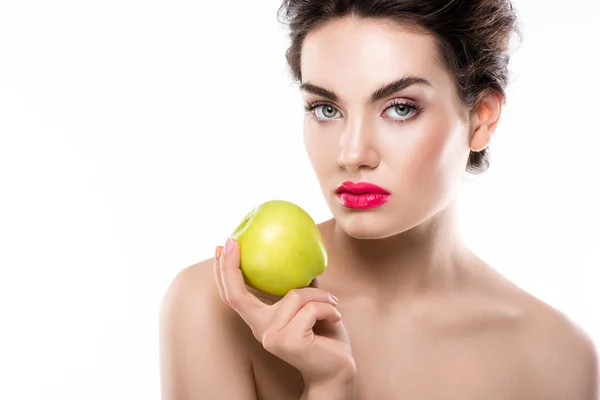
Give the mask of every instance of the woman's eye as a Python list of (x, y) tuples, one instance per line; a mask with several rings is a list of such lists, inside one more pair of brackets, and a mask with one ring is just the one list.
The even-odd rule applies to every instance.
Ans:
[(406, 104), (397, 104), (388, 108), (385, 112), (388, 117), (392, 119), (399, 120), (404, 120), (412, 117), (416, 110), (416, 108), (410, 105)]
[[(386, 116), (392, 120), (401, 121), (412, 118), (417, 111), (418, 111), (416, 107), (408, 104), (396, 104), (389, 107), (385, 111)], [(318, 120), (324, 121), (328, 121), (336, 118), (340, 112), (334, 107), (330, 105), (323, 104), (312, 107), (312, 111)]]
[(328, 105), (319, 105), (314, 108), (314, 111), (318, 119), (325, 119), (323, 120), (333, 119), (339, 111), (333, 107)]

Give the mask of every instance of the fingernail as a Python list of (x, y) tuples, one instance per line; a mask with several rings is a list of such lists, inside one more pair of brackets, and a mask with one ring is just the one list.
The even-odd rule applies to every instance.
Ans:
[(334, 302), (335, 303), (337, 304), (338, 302), (338, 298), (332, 294), (329, 294), (330, 297)]
[(230, 253), (233, 250), (234, 244), (233, 240), (230, 238), (229, 237), (226, 241), (224, 249), (224, 254), (226, 255)]
[(216, 246), (215, 253), (215, 259), (219, 259), (221, 255), (223, 248), (223, 246)]

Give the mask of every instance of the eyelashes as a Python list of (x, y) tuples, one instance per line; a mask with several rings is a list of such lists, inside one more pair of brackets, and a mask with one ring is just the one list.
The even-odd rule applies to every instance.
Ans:
[(319, 122), (328, 122), (332, 120), (327, 118), (323, 119), (317, 116), (316, 114), (318, 114), (318, 110), (321, 110), (321, 114), (323, 109), (324, 108), (331, 109), (337, 111), (339, 114), (339, 112), (336, 108), (329, 104), (325, 102), (319, 101), (312, 103), (304, 107), (305, 111), (310, 114), (313, 118)]
[[(388, 119), (395, 123), (404, 123), (414, 118), (421, 113), (422, 110), (418, 103), (402, 99), (394, 99), (385, 109), (383, 113), (384, 118)], [(336, 119), (337, 114), (341, 114), (337, 108), (327, 102), (321, 101), (317, 101), (304, 106), (305, 112), (311, 116), (315, 120), (320, 123), (325, 123), (330, 122)], [(332, 112), (336, 113), (331, 118), (324, 114)]]

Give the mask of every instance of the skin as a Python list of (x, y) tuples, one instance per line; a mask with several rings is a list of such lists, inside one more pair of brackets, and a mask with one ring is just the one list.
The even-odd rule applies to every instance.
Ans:
[[(161, 370), (163, 399), (213, 399), (217, 398), (281, 400), (306, 398), (385, 399), (458, 399), (589, 400), (598, 399), (598, 365), (596, 351), (588, 335), (558, 311), (517, 287), (470, 251), (461, 240), (457, 227), (455, 198), (463, 179), (469, 151), (487, 147), (501, 116), (502, 98), (489, 92), (475, 110), (468, 110), (459, 100), (452, 76), (440, 60), (433, 37), (394, 23), (349, 17), (332, 21), (310, 32), (303, 45), (301, 66), (303, 82), (333, 91), (338, 98), (334, 101), (307, 88), (301, 92), (305, 105), (319, 101), (327, 104), (307, 113), (304, 125), (305, 146), (333, 218), (318, 225), (329, 253), (329, 267), (318, 279), (316, 293), (333, 293), (339, 302), (313, 299), (336, 309), (342, 317), (316, 323), (332, 324), (348, 335), (355, 368), (352, 391), (335, 398), (326, 385), (313, 385), (314, 393), (307, 394), (306, 374), (297, 369), (298, 359), (285, 360), (266, 349), (260, 339), (268, 327), (261, 318), (272, 310), (253, 304), (249, 294), (260, 297), (265, 307), (286, 302), (243, 287), (236, 264), (239, 248), (225, 258), (219, 246), (215, 257), (181, 270), (168, 289), (161, 309)], [(387, 203), (375, 209), (360, 212), (343, 207), (333, 191), (346, 180), (373, 182), (393, 193)], [(430, 84), (415, 84), (371, 103), (371, 92), (392, 81), (410, 76), (424, 78)], [(420, 112), (391, 106), (393, 100), (418, 104)], [(250, 304), (261, 310), (253, 314)]]

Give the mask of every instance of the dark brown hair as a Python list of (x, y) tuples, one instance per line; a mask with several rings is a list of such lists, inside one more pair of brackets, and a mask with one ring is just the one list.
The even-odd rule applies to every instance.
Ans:
[[(286, 59), (295, 80), (301, 82), (300, 60), (303, 40), (310, 30), (332, 19), (350, 16), (391, 20), (416, 28), (433, 35), (436, 39), (444, 62), (454, 76), (460, 98), (468, 108), (473, 109), (481, 98), (490, 90), (497, 92), (505, 99), (505, 89), (508, 83), (508, 64), (510, 56), (510, 40), (514, 33), (520, 38), (520, 34), (515, 11), (509, 0), (284, 0), (278, 11), (279, 21), (290, 27), (291, 44), (286, 53)], [(467, 171), (474, 173), (484, 172), (489, 166), (489, 148), (479, 152), (471, 152), (468, 161)]]

